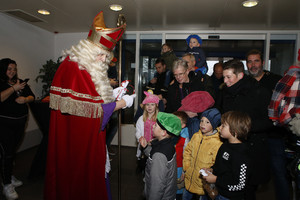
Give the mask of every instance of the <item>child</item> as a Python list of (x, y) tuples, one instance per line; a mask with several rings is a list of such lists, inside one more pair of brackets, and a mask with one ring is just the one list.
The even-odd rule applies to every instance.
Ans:
[(183, 167), (183, 154), (184, 150), (187, 145), (189, 141), (189, 136), (188, 129), (186, 126), (187, 121), (188, 117), (186, 113), (181, 111), (177, 111), (172, 114), (176, 115), (181, 121), (181, 124), (182, 130), (181, 130), (179, 139), (175, 147), (176, 152), (177, 170), (177, 195), (176, 199), (182, 199), (179, 197), (183, 194), (184, 182), (184, 175), (182, 167)]
[(180, 119), (176, 116), (172, 114), (161, 112), (159, 112), (157, 116), (157, 120), (153, 130), (154, 136), (157, 139), (153, 140), (147, 147), (147, 140), (143, 137), (140, 138), (140, 142), (142, 147), (146, 148), (144, 151), (148, 158), (145, 173), (145, 195), (147, 200), (168, 199), (172, 200), (176, 198), (176, 174), (177, 170), (176, 159), (176, 155), (174, 145), (172, 139), (172, 135), (179, 136), (181, 129), (181, 124)]
[(200, 121), (198, 115), (200, 113), (213, 106), (215, 102), (214, 100), (208, 92), (204, 91), (195, 91), (186, 96), (181, 102), (182, 106), (177, 110), (180, 111), (184, 111), (188, 116), (187, 126), (189, 131), (189, 139), (191, 139), (194, 133), (198, 132), (200, 128)]
[(167, 69), (171, 71), (172, 71), (172, 68), (174, 61), (178, 59), (173, 51), (172, 47), (168, 44), (166, 43), (162, 45), (161, 50), (161, 58), (165, 61)]
[(205, 193), (203, 186), (202, 180), (199, 176), (199, 170), (202, 168), (209, 168), (214, 164), (217, 153), (219, 148), (222, 144), (219, 135), (219, 131), (217, 128), (220, 123), (221, 119), (221, 114), (216, 108), (212, 108), (207, 110), (202, 113), (200, 123), (200, 128), (199, 132), (195, 133), (185, 149), (183, 157), (183, 168), (185, 172), (185, 190), (183, 193), (183, 200), (191, 200), (197, 195), (204, 199), (206, 198)]
[(199, 68), (195, 70), (196, 72), (201, 71), (202, 74), (206, 74), (208, 70), (205, 54), (201, 47), (200, 47), (202, 44), (202, 40), (199, 36), (195, 34), (190, 34), (186, 40), (188, 47), (186, 51), (186, 53), (190, 53), (194, 55), (196, 60), (196, 67)]
[[(158, 96), (154, 95), (153, 95), (152, 91), (144, 92), (146, 96), (142, 103), (142, 107), (144, 111), (142, 116), (139, 117), (136, 124), (136, 138), (138, 142), (141, 137), (145, 138), (147, 142), (150, 142), (153, 138), (153, 126), (156, 122), (156, 118), (158, 111), (158, 106), (159, 100)], [(136, 157), (138, 158), (138, 169), (142, 171), (143, 173), (145, 166), (146, 159), (142, 154), (140, 144), (138, 144)]]
[[(228, 143), (224, 143), (220, 148), (218, 152), (214, 166), (210, 169), (205, 169), (208, 175), (203, 177), (208, 183), (215, 183), (215, 184), (219, 193), (215, 200), (228, 200), (226, 199), (234, 200), (238, 200), (245, 199), (245, 190), (247, 183), (248, 175), (249, 177), (250, 162), (247, 145), (243, 143), (246, 139), (251, 126), (251, 118), (245, 113), (240, 112), (236, 111), (230, 111), (222, 115), (221, 121), (222, 123), (220, 130), (220, 136), (223, 138), (228, 140)], [(209, 173), (209, 171), (213, 173)]]

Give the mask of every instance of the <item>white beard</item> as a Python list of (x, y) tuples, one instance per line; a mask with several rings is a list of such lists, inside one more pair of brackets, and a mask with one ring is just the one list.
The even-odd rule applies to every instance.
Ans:
[[(64, 52), (63, 59), (69, 55), (71, 61), (77, 62), (80, 70), (85, 70), (89, 73), (97, 91), (104, 101), (104, 103), (109, 103), (114, 101), (113, 93), (113, 89), (110, 85), (108, 77), (107, 72), (109, 66), (108, 65), (110, 61), (112, 56), (110, 52), (106, 51), (86, 40), (81, 40), (79, 44), (71, 47), (71, 49)], [(97, 62), (96, 58), (98, 54), (103, 54), (107, 55), (106, 62), (98, 61)]]

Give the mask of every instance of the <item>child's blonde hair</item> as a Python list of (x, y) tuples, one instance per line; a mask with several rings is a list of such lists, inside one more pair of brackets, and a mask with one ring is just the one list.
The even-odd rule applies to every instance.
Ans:
[[(142, 104), (142, 107), (144, 111), (143, 114), (143, 121), (145, 122), (148, 118), (149, 117), (148, 113), (145, 108), (146, 108), (146, 105), (148, 104)], [(152, 121), (156, 121), (157, 119), (157, 115), (159, 111), (158, 106), (159, 105), (155, 103), (155, 111), (152, 117), (151, 118)]]

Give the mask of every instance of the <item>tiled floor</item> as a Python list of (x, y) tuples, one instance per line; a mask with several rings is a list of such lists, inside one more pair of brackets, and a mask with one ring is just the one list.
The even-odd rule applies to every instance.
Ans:
[[(121, 150), (121, 178), (121, 191), (122, 192), (118, 193), (118, 155), (113, 156), (112, 165), (112, 170), (110, 174), (111, 185), (112, 189), (112, 194), (113, 200), (119, 200), (117, 199), (128, 200), (143, 200), (142, 192), (143, 190), (143, 182), (141, 173), (136, 173), (136, 168), (137, 164), (135, 154), (137, 149), (130, 147), (122, 147)], [(32, 160), (36, 152), (37, 148), (33, 148), (28, 150), (18, 153), (16, 160), (15, 173), (16, 177), (20, 179), (24, 182), (23, 186), (16, 188), (21, 200), (43, 200), (43, 185), (44, 178), (40, 177), (33, 180), (29, 180), (27, 179)], [(271, 182), (270, 183), (260, 188), (257, 194), (257, 200), (275, 200), (274, 191)], [(0, 195), (0, 199), (6, 199)], [(115, 147), (116, 151), (118, 149)]]

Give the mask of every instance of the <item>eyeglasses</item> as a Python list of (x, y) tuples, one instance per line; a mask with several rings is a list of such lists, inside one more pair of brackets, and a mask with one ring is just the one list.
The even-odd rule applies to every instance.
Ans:
[(174, 75), (175, 79), (177, 77), (182, 77), (184, 74), (185, 76), (185, 74), (187, 70), (186, 69), (183, 73), (175, 74)]

